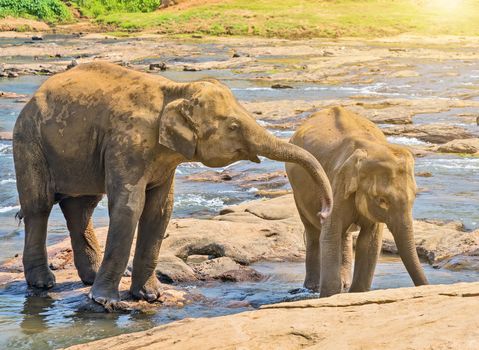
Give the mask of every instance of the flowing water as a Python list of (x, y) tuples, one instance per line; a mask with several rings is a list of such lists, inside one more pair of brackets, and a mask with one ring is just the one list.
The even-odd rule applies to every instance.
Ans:
[[(214, 316), (253, 309), (261, 305), (295, 298), (316, 296), (303, 294), (291, 295), (289, 291), (301, 285), (304, 275), (303, 263), (263, 263), (252, 266), (265, 275), (267, 279), (256, 283), (211, 283), (184, 287), (207, 296), (207, 301), (195, 303), (182, 308), (165, 308), (153, 315), (123, 315), (97, 314), (74, 311), (80, 300), (73, 298), (58, 300), (28, 295), (23, 284), (13, 284), (0, 290), (0, 348), (25, 349), (49, 349), (147, 328), (186, 317)], [(163, 75), (174, 80), (185, 81), (213, 76), (228, 84), (239, 100), (252, 101), (341, 99), (356, 95), (414, 98), (435, 96), (440, 98), (445, 90), (459, 94), (469, 91), (471, 83), (479, 84), (479, 68), (476, 64), (464, 61), (432, 62), (413, 62), (422, 77), (391, 79), (384, 78), (370, 84), (326, 85), (310, 83), (293, 83), (293, 89), (277, 90), (270, 88), (271, 84), (251, 79), (251, 75), (238, 73), (226, 69), (201, 72), (165, 71)], [(479, 228), (479, 158), (439, 155), (416, 159), (416, 171), (430, 171), (433, 177), (416, 177), (418, 185), (422, 190), (415, 203), (414, 214), (415, 218), (430, 218), (462, 221), (468, 229)], [(202, 183), (187, 181), (186, 176), (207, 170), (203, 165), (195, 163), (182, 164), (177, 170), (174, 217), (213, 215), (225, 206), (254, 199), (256, 189), (239, 187), (233, 183)], [(23, 245), (23, 226), (19, 226), (13, 217), (18, 208), (11, 141), (0, 141), (0, 262), (20, 253)], [(397, 258), (382, 258), (377, 270), (373, 288), (393, 288), (411, 285), (410, 279)], [(477, 127), (470, 114), (476, 112), (472, 109), (462, 108), (439, 113), (416, 115), (413, 123), (444, 123), (460, 125), (477, 134)], [(212, 44), (198, 46), (199, 54), (189, 59), (167, 58), (168, 63), (178, 65), (201, 62), (226, 60), (228, 48)], [(31, 95), (46, 78), (41, 76), (25, 76), (13, 80), (0, 78), (0, 90)], [(431, 283), (448, 283), (479, 280), (479, 272), (454, 272), (433, 269), (425, 264), (426, 273)], [(0, 98), (0, 131), (12, 131), (16, 117), (25, 103)], [(283, 164), (263, 159), (261, 164), (241, 161), (229, 166), (228, 170), (244, 173), (259, 174), (284, 169)], [(48, 243), (51, 244), (65, 237), (66, 229), (60, 209), (55, 207), (50, 218)], [(97, 208), (94, 218), (96, 226), (108, 225), (107, 203), (105, 198)], [(402, 144), (422, 144), (419, 140), (402, 137), (391, 137), (389, 141)], [(67, 38), (52, 37), (47, 39), (47, 45), (66, 45)], [(0, 46), (25, 44), (20, 40), (0, 39)], [(276, 135), (286, 138), (292, 135), (292, 130), (272, 130)], [(267, 56), (259, 59), (280, 63), (285, 57)], [(11, 62), (28, 61), (28, 57), (10, 57)], [(114, 45), (118, 40), (101, 41)], [(456, 74), (444, 74), (452, 70)]]

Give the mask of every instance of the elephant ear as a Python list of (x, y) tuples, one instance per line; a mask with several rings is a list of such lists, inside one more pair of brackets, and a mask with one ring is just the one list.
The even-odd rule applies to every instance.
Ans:
[(348, 198), (357, 191), (359, 183), (359, 179), (361, 164), (363, 160), (367, 158), (367, 154), (366, 150), (362, 149), (356, 149), (342, 164), (338, 166), (335, 172), (337, 175), (335, 178), (335, 188), (340, 188), (344, 194), (344, 199)]
[(192, 107), (188, 100), (184, 99), (179, 99), (169, 103), (164, 109), (159, 121), (159, 143), (164, 146), (172, 150), (181, 154), (189, 160), (193, 159), (196, 151), (198, 136), (198, 126), (192, 118)]

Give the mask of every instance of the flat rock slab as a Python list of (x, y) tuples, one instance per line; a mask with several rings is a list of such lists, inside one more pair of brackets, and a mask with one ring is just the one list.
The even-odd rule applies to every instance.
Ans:
[(211, 318), (187, 319), (151, 329), (147, 331), (122, 335), (68, 348), (72, 350), (91, 349), (101, 350), (105, 349), (197, 349), (200, 343), (202, 349), (298, 349), (302, 348), (337, 349), (479, 349), (479, 319), (477, 315), (479, 308), (479, 283), (429, 286), (374, 291), (366, 293), (341, 294), (329, 298), (283, 303), (265, 306), (259, 310), (221, 317)]

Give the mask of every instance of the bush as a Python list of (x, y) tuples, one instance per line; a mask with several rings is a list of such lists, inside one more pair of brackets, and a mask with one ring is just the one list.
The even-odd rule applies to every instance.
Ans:
[(84, 13), (91, 16), (96, 17), (103, 14), (108, 14), (116, 12), (150, 12), (156, 10), (161, 4), (161, 0), (75, 0), (75, 2)]
[(49, 22), (63, 22), (71, 19), (71, 14), (65, 4), (59, 0), (0, 0), (0, 17), (12, 16), (15, 17), (31, 17), (43, 20)]

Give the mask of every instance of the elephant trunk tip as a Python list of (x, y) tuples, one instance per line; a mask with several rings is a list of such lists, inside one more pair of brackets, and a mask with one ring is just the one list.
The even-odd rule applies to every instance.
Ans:
[(325, 198), (323, 198), (322, 203), (322, 209), (317, 215), (320, 219), (321, 223), (325, 223), (323, 222), (331, 215), (332, 211), (332, 201)]

